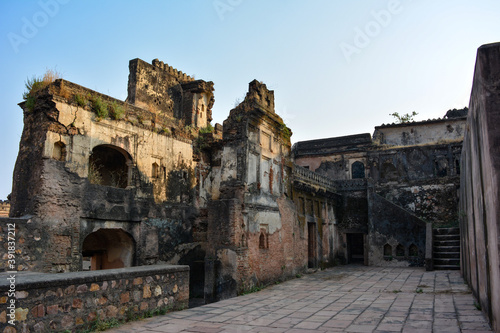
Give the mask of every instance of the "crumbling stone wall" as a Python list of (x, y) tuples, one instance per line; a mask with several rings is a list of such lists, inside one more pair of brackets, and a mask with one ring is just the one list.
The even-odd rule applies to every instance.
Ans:
[[(437, 119), (420, 122), (414, 122), (399, 124), (390, 124), (375, 127), (375, 131), (373, 135), (373, 141), (380, 145), (399, 146), (409, 146), (442, 143), (462, 142), (465, 128), (465, 116), (463, 116), (457, 110), (457, 113), (446, 113), (446, 119)], [(448, 117), (448, 115), (456, 115), (459, 117)]]
[[(30, 220), (37, 228), (41, 240), (33, 249), (43, 248), (47, 255), (34, 251), (29, 264), (23, 265), (24, 269), (52, 272), (83, 270), (82, 250), (86, 237), (100, 230), (122, 230), (130, 236), (135, 248), (132, 258), (119, 258), (128, 265), (152, 264), (159, 261), (175, 263), (192, 248), (200, 244), (194, 244), (191, 231), (196, 219), (195, 196), (195, 163), (192, 140), (198, 134), (182, 120), (166, 114), (158, 114), (112, 98), (63, 80), (58, 80), (37, 94), (35, 106), (32, 110), (23, 103), (25, 124), (14, 175), (11, 217), (32, 216)], [(117, 158), (122, 160), (121, 166), (115, 166)]]
[(462, 154), (461, 166), (460, 201), (461, 255), (461, 269), (464, 277), (472, 289), (482, 309), (489, 318), (495, 331), (500, 331), (500, 263), (500, 150), (500, 133), (498, 129), (500, 118), (500, 43), (481, 46), (478, 50), (471, 97)]
[(425, 222), (412, 214), (382, 197), (374, 192), (372, 187), (368, 192), (368, 214), (369, 218), (368, 227), (368, 264), (376, 266), (397, 266), (401, 267), (414, 266), (424, 266), (426, 253), (426, 241), (427, 227)]
[(211, 109), (214, 103), (213, 90), (213, 83), (201, 80), (197, 80), (156, 59), (150, 64), (138, 59), (132, 59), (129, 65), (130, 72), (129, 76), (128, 93), (127, 101), (130, 103), (150, 111), (159, 116), (165, 115), (179, 119), (183, 119), (186, 125), (196, 128), (206, 127), (212, 119), (212, 113)]
[[(189, 299), (189, 266), (154, 265), (150, 266), (76, 273), (15, 275), (15, 280), (3, 279), (0, 283), (0, 303), (2, 307), (0, 314), (0, 327), (11, 327), (20, 332), (61, 332), (67, 330), (85, 330), (97, 321), (126, 320), (148, 313), (158, 313), (187, 308)], [(10, 287), (12, 280), (15, 285), (15, 296), (11, 296)], [(12, 318), (10, 308), (11, 300), (15, 300)], [(8, 323), (13, 318), (15, 326)]]
[(0, 217), (7, 217), (9, 216), (10, 206), (10, 202), (8, 201), (4, 201), (0, 200)]
[[(290, 140), (291, 132), (274, 110), (274, 94), (263, 83), (252, 81), (244, 101), (231, 111), (223, 126), (224, 131), (222, 145), (211, 151), (210, 158), (212, 167), (210, 173), (203, 177), (205, 189), (211, 188), (211, 193), (205, 193), (208, 203), (207, 241), (211, 244), (207, 250), (205, 299), (216, 300), (233, 296), (254, 286), (266, 284), (291, 277), (305, 270), (308, 264), (308, 231), (304, 213), (297, 212), (292, 172), (293, 166), (290, 160)], [(317, 249), (314, 260), (316, 267), (322, 262), (329, 262), (332, 254), (332, 238), (330, 234), (333, 217), (331, 205), (324, 193), (313, 190), (307, 196), (313, 198), (321, 211), (309, 212), (310, 219), (317, 227), (315, 233)]]

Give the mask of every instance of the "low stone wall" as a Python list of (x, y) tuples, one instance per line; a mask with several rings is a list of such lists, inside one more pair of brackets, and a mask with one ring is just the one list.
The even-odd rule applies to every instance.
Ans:
[(24, 272), (12, 274), (7, 272), (0, 274), (0, 333), (23, 332), (58, 332), (68, 330), (83, 330), (97, 321), (122, 320), (129, 319), (150, 312), (175, 310), (187, 308), (189, 299), (189, 266), (153, 265), (108, 270), (50, 274)]

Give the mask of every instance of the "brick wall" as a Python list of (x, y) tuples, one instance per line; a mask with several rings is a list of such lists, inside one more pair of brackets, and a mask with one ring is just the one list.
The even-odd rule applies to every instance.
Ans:
[[(154, 265), (128, 268), (56, 274), (15, 273), (15, 282), (8, 279), (12, 274), (1, 272), (0, 287), (0, 332), (54, 332), (66, 330), (84, 329), (97, 320), (122, 320), (159, 309), (166, 311), (187, 308), (189, 297), (189, 266)], [(9, 324), (11, 310), (9, 306), (14, 301), (15, 308), (11, 311), (15, 316), (15, 326)]]

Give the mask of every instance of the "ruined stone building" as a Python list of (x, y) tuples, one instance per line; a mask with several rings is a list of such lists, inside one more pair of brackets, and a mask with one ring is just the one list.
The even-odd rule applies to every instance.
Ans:
[[(451, 110), (442, 119), (377, 126), (374, 133), (299, 142), (291, 146), (291, 131), (275, 112), (274, 93), (257, 80), (251, 81), (244, 101), (231, 110), (223, 125), (211, 126), (214, 91), (213, 82), (194, 79), (156, 59), (150, 64), (136, 58), (129, 63), (128, 98), (124, 102), (59, 78), (20, 105), (24, 112), (24, 128), (14, 175), (9, 221), (15, 218), (18, 241), (17, 270), (54, 273), (88, 271), (160, 264), (189, 265), (189, 296), (210, 302), (234, 296), (253, 287), (293, 277), (307, 269), (354, 262), (382, 266), (425, 266), (429, 269), (459, 268), (459, 259), (443, 260), (433, 255), (433, 228), (458, 227), (460, 178), (463, 174), (462, 147), (464, 135), (468, 134), (467, 110)], [(0, 269), (8, 270), (4, 261)]]
[[(210, 126), (213, 101), (213, 82), (195, 80), (157, 60), (150, 64), (135, 58), (131, 62), (127, 101), (123, 102), (61, 79), (37, 93), (33, 104), (22, 102), (25, 124), (15, 169), (10, 216), (24, 218), (17, 222), (21, 239), (18, 269), (45, 272), (65, 272), (106, 269), (164, 263), (189, 265), (191, 269), (190, 290), (193, 297), (203, 297), (208, 301), (234, 296), (239, 292), (254, 286), (294, 276), (309, 266), (332, 263), (336, 249), (334, 219), (335, 196), (329, 182), (319, 176), (303, 173), (296, 181), (310, 186), (292, 187), (295, 170), (290, 159), (290, 131), (274, 110), (274, 94), (261, 83), (252, 80), (245, 100), (231, 111), (224, 125)], [(293, 199), (296, 193), (317, 197), (310, 208), (297, 212)]]
[(1, 201), (0, 199), (0, 217), (9, 217), (10, 205), (9, 201)]

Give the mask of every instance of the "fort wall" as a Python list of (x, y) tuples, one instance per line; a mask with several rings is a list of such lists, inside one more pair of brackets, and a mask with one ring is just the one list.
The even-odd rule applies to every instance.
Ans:
[(498, 127), (500, 120), (500, 43), (482, 46), (478, 49), (473, 84), (461, 161), (462, 168), (460, 190), (461, 264), (462, 274), (472, 289), (483, 311), (488, 316), (495, 331), (500, 332), (500, 265), (500, 134)]

